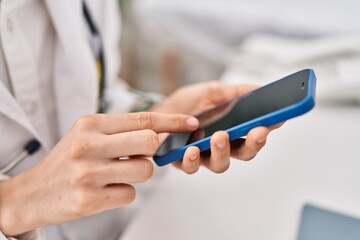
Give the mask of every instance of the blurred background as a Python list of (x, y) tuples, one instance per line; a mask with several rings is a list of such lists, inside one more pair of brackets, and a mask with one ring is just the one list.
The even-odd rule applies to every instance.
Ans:
[[(228, 0), (218, 1), (214, 0), (182, 1), (148, 0), (144, 1), (124, 0), (120, 2), (123, 15), (122, 48), (122, 77), (135, 87), (145, 90), (169, 93), (179, 86), (190, 83), (215, 79), (222, 79), (228, 81), (269, 81), (302, 67), (311, 66), (316, 69), (320, 79), (327, 79), (319, 82), (321, 90), (332, 91), (334, 86), (338, 95), (339, 86), (350, 90), (354, 89), (354, 84), (359, 87), (359, 75), (357, 71), (360, 63), (359, 54), (359, 42), (360, 24), (359, 17), (360, 3), (356, 0), (335, 1), (315, 0), (295, 1), (273, 0), (269, 1), (257, 0)], [(232, 80), (232, 74), (238, 74), (236, 78)]]
[(252, 161), (248, 163), (233, 161), (229, 171), (221, 175), (216, 175), (202, 169), (197, 175), (189, 176), (168, 167), (167, 172), (151, 195), (145, 191), (146, 200), (122, 239), (300, 239), (360, 239), (360, 150), (359, 146), (360, 126), (360, 0), (305, 0), (301, 1), (287, 0), (196, 0), (121, 0), (122, 24), (121, 52), (122, 58), (121, 77), (133, 87), (142, 90), (162, 93), (166, 95), (183, 85), (215, 79), (229, 83), (253, 83), (263, 85), (303, 68), (309, 67), (314, 69), (318, 77), (317, 96), (317, 106), (313, 111), (299, 118), (291, 120), (282, 128), (271, 135), (265, 149)]

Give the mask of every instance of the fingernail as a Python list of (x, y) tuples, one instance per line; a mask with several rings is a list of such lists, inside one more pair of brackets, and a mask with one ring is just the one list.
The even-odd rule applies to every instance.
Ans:
[(219, 149), (224, 149), (226, 145), (226, 142), (224, 141), (219, 141), (221, 142), (217, 142), (216, 145)]
[(191, 162), (192, 161), (195, 161), (197, 159), (197, 155), (194, 155), (190, 157)]
[(199, 123), (197, 119), (194, 117), (189, 117), (186, 122), (187, 122), (187, 125), (192, 128), (198, 127)]

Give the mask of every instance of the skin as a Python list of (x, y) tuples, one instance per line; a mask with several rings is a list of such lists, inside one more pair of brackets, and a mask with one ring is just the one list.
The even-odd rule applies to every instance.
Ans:
[[(254, 158), (259, 151), (265, 146), (268, 134), (273, 130), (278, 128), (283, 124), (279, 124), (269, 128), (265, 127), (258, 127), (251, 130), (248, 134), (246, 140), (240, 139), (235, 141), (229, 142), (229, 135), (224, 131), (219, 131), (213, 134), (211, 141), (211, 154), (207, 153), (201, 154), (197, 147), (189, 147), (186, 151), (183, 160), (175, 162), (173, 165), (189, 174), (197, 172), (200, 166), (204, 166), (215, 173), (223, 173), (230, 167), (230, 157), (241, 160), (248, 161)], [(172, 94), (162, 103), (154, 107), (153, 111), (171, 113), (180, 113), (194, 115), (228, 100), (238, 96), (243, 95), (257, 88), (257, 86), (251, 85), (229, 85), (221, 83), (217, 81), (213, 81), (190, 85), (179, 89)]]
[[(152, 109), (153, 113), (134, 113), (114, 115), (106, 115), (100, 114), (81, 117), (55, 147), (49, 152), (47, 156), (32, 167), (21, 173), (7, 180), (0, 182), (0, 228), (6, 236), (15, 236), (34, 229), (52, 224), (63, 223), (129, 204), (135, 199), (136, 193), (131, 183), (138, 183), (146, 181), (152, 176), (153, 164), (147, 158), (155, 153), (163, 139), (163, 133), (193, 131), (199, 127), (198, 120), (190, 116), (237, 96), (244, 94), (254, 89), (254, 86), (232, 86), (214, 82), (207, 82), (181, 88), (167, 98), (163, 103), (156, 106)], [(221, 173), (227, 170), (230, 164), (230, 156), (243, 160), (251, 160), (265, 144), (267, 136), (273, 128), (258, 127), (250, 131), (246, 140), (235, 141), (230, 144), (228, 134), (223, 131), (216, 132), (211, 139), (211, 153), (200, 154), (198, 147), (188, 148), (182, 161), (175, 162), (174, 166), (190, 174), (195, 173), (202, 165), (216, 173)]]
[[(131, 183), (144, 182), (152, 176), (153, 164), (145, 157), (153, 155), (159, 146), (160, 142), (158, 133), (165, 132), (192, 131), (198, 127), (198, 120), (188, 115), (153, 113), (134, 113), (130, 114), (110, 115), (94, 115), (81, 117), (59, 143), (50, 151), (48, 155), (34, 166), (8, 180), (0, 181), (0, 228), (6, 236), (15, 236), (33, 229), (52, 224), (64, 223), (107, 210), (124, 206), (132, 202), (135, 198), (135, 190)], [(139, 156), (129, 159), (118, 160), (130, 156)]]

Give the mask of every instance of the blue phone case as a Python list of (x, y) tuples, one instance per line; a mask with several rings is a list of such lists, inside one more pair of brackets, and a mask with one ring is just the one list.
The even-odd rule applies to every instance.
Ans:
[[(314, 107), (315, 103), (316, 77), (314, 71), (311, 69), (306, 69), (310, 71), (309, 72), (307, 95), (304, 99), (297, 103), (281, 109), (262, 116), (236, 126), (226, 130), (228, 132), (230, 140), (231, 141), (244, 136), (249, 132), (252, 128), (260, 126), (266, 126), (268, 127), (279, 123), (306, 113)], [(154, 159), (155, 163), (159, 166), (163, 166), (165, 165), (182, 159), (185, 152), (188, 147), (192, 146), (196, 146), (202, 151), (210, 149), (210, 136), (202, 139), (177, 149), (171, 151), (164, 155), (160, 156), (155, 156)]]

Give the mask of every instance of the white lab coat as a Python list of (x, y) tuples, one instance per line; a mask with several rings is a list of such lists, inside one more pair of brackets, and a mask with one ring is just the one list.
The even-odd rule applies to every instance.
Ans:
[[(86, 35), (83, 30), (84, 19), (81, 13), (81, 0), (44, 0), (56, 33), (56, 59), (54, 59), (54, 77), (53, 82), (56, 93), (56, 111), (58, 126), (59, 138), (67, 131), (78, 117), (85, 114), (92, 114), (96, 113), (98, 101), (98, 78), (94, 62), (94, 58)], [(10, 177), (20, 172), (39, 161), (51, 148), (53, 143), (46, 141), (36, 129), (25, 110), (19, 104), (5, 84), (0, 80), (0, 163), (2, 167), (13, 158), (21, 149), (28, 140), (35, 138), (39, 140), (42, 146), (40, 150), (33, 156), (29, 157), (6, 176), (0, 176), (2, 178)], [(116, 58), (118, 45), (119, 21), (117, 14), (117, 0), (89, 0), (88, 3), (100, 30), (104, 43), (105, 51), (108, 89), (114, 90), (112, 86), (117, 76), (119, 63)], [(107, 239), (96, 235), (97, 226), (106, 225), (106, 218), (120, 218), (115, 224), (118, 230), (125, 224), (121, 218), (121, 210), (116, 213), (103, 213), (104, 221), (96, 220), (99, 225), (91, 223), (91, 219), (86, 220), (82, 223), (67, 224), (61, 231), (68, 231), (67, 239)], [(122, 103), (128, 106), (122, 106), (125, 111), (132, 102), (132, 95), (126, 95), (126, 91), (120, 87), (116, 97), (121, 96)], [(32, 83), (37, 78), (31, 78), (17, 86), (18, 82), (11, 80), (13, 87), (24, 87), (25, 92), (28, 86), (31, 91)], [(32, 68), (36, 69), (36, 61), (33, 66), (20, 67), (16, 70), (19, 74)], [(40, 99), (38, 90), (27, 93), (33, 99)], [(54, 228), (50, 232), (51, 239), (59, 238), (56, 234)], [(8, 17), (11, 19), (13, 12), (3, 13), (2, 18)], [(3, 19), (1, 23), (9, 26), (9, 22)], [(9, 6), (15, 8), (14, 3), (8, 1)], [(0, 232), (0, 239), (6, 239)], [(86, 227), (83, 225), (93, 226), (93, 228)], [(112, 230), (104, 228), (106, 232)], [(31, 22), (29, 22), (29, 28), (31, 28)], [(8, 52), (12, 49), (4, 49)], [(109, 90), (108, 95), (113, 94)], [(115, 225), (114, 222), (107, 225)], [(84, 229), (82, 235), (80, 229)]]

